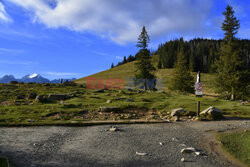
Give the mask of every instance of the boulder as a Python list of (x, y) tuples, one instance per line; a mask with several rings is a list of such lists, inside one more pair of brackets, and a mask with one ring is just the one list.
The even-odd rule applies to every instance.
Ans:
[(100, 89), (93, 92), (94, 93), (104, 93), (104, 89)]
[(126, 99), (126, 102), (134, 102), (134, 100), (132, 99)]
[(35, 101), (40, 102), (48, 102), (48, 98), (44, 95), (37, 95)]
[(28, 95), (28, 99), (35, 99), (37, 96), (38, 95), (34, 92), (32, 92)]
[(103, 112), (116, 112), (122, 110), (118, 107), (100, 107), (100, 110), (98, 111)]
[(212, 106), (206, 109), (200, 113), (201, 118), (204, 118), (210, 120), (219, 120), (223, 118), (223, 116), (222, 111), (218, 109), (215, 107)]
[(180, 121), (180, 116), (173, 116), (172, 119), (172, 121), (176, 122)]
[(112, 103), (112, 100), (107, 100), (106, 103)]
[(65, 100), (69, 98), (69, 96), (64, 94), (50, 94), (48, 97), (48, 101), (54, 101)]
[(26, 97), (23, 95), (18, 95), (17, 94), (16, 99), (24, 99)]
[(177, 116), (178, 117), (182, 116), (185, 112), (183, 108), (179, 108), (171, 110), (171, 117)]

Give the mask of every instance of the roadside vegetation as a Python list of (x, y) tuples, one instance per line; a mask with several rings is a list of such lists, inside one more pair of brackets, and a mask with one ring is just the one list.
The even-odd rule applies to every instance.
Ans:
[[(68, 86), (59, 84), (38, 84), (32, 83), (30, 84), (0, 84), (0, 125), (28, 125), (59, 124), (67, 124), (88, 121), (123, 120), (137, 120), (141, 119), (146, 120), (164, 120), (170, 118), (170, 113), (171, 109), (182, 107), (186, 110), (189, 116), (194, 116), (196, 111), (196, 97), (193, 95), (183, 94), (172, 92), (167, 90), (153, 91), (148, 91), (133, 89), (126, 89), (118, 90), (114, 89), (100, 90), (96, 90), (86, 89), (86, 84), (80, 84)], [(229, 116), (246, 118), (250, 118), (249, 110), (250, 106), (250, 103), (243, 103), (240, 101), (231, 101), (225, 100), (215, 97), (206, 96), (200, 99), (201, 103), (201, 111), (211, 106), (214, 106), (222, 110), (224, 115)], [(67, 99), (63, 100), (42, 101), (42, 99), (36, 98), (42, 96), (47, 97), (52, 94), (67, 96)], [(35, 94), (37, 96), (31, 96)]]
[(250, 151), (249, 153), (250, 147), (250, 132), (249, 130), (245, 132), (223, 133), (218, 134), (218, 140), (222, 143), (222, 147), (233, 156), (249, 166), (250, 164)]

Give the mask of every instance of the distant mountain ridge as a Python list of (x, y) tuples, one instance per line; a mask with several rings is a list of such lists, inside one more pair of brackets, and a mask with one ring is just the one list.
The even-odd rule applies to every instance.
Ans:
[[(0, 83), (10, 83), (11, 81), (15, 81), (27, 83), (31, 82), (40, 83), (61, 83), (61, 79), (58, 79), (50, 80), (41, 76), (41, 75), (34, 73), (36, 74), (28, 75), (27, 75), (23, 77), (20, 79), (15, 78), (13, 75), (6, 75), (1, 78), (0, 79)], [(65, 80), (72, 81), (76, 80), (76, 78), (73, 78), (71, 79), (63, 79), (63, 82), (67, 81)]]

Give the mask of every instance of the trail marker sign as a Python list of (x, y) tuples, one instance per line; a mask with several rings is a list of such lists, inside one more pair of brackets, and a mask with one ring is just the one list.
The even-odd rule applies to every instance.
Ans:
[[(197, 75), (197, 82), (195, 84), (195, 89), (196, 91), (195, 90), (196, 97), (202, 97), (203, 93), (202, 95), (202, 85), (200, 71), (199, 71)], [(199, 117), (200, 111), (200, 102), (198, 99), (197, 106), (197, 117)]]
[(196, 82), (195, 85), (195, 91), (196, 89), (195, 93), (197, 97), (202, 97), (203, 93), (202, 92), (202, 82)]

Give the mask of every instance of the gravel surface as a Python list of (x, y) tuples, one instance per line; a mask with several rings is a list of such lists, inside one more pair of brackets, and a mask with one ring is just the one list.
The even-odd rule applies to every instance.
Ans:
[[(212, 154), (207, 151), (203, 146), (204, 142), (207, 142), (206, 135), (214, 132), (221, 131), (243, 129), (250, 129), (250, 121), (220, 121), (216, 122), (185, 122), (173, 123), (117, 125), (118, 131), (109, 131), (111, 126), (107, 125), (103, 126), (75, 127), (27, 127), (13, 128), (0, 127), (0, 154), (8, 157), (14, 163), (16, 167), (79, 167), (98, 166), (102, 167), (107, 166), (150, 166), (154, 167), (159, 166), (165, 166), (176, 167), (181, 166), (204, 167), (209, 166), (213, 167), (220, 166), (233, 166), (228, 161), (220, 160)], [(193, 147), (201, 152), (201, 155), (195, 156), (195, 153), (186, 154), (182, 154), (181, 150), (188, 147)]]

